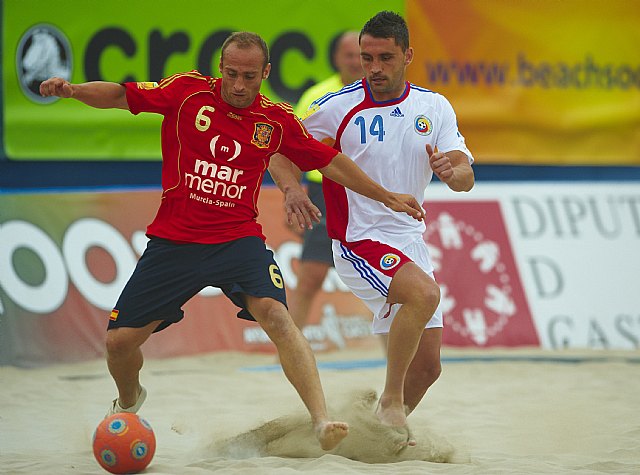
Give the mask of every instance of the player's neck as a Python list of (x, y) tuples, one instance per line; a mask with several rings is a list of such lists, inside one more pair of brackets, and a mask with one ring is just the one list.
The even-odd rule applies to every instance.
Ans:
[(403, 96), (406, 91), (407, 85), (406, 81), (403, 81), (399, 87), (389, 91), (374, 91), (368, 83), (368, 91), (375, 102), (387, 102), (392, 101), (398, 99)]

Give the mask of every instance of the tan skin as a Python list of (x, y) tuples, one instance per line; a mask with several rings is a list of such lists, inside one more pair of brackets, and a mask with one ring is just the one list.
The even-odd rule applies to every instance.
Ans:
[(264, 59), (263, 53), (257, 46), (249, 49), (241, 48), (233, 43), (226, 48), (224, 58), (222, 57), (219, 65), (223, 80), (221, 89), (223, 99), (229, 104), (238, 108), (246, 108), (252, 104), (260, 89), (263, 80), (268, 78), (271, 67), (270, 63), (263, 67)]
[[(348, 424), (329, 420), (324, 397), (314, 357), (308, 342), (293, 322), (285, 306), (272, 298), (259, 298), (246, 295), (247, 308), (260, 324), (277, 347), (284, 372), (302, 399), (310, 414), (316, 435), (322, 448), (331, 451), (348, 433)], [(106, 343), (108, 368), (118, 388), (118, 400), (120, 407), (127, 408), (135, 405), (141, 390), (139, 374), (144, 361), (140, 347), (149, 337), (161, 321), (155, 321), (141, 328), (118, 328), (107, 331)], [(234, 107), (243, 108), (252, 104), (260, 88), (262, 81), (268, 77), (270, 65), (265, 65), (262, 49), (255, 45), (242, 49), (236, 43), (231, 43), (224, 52), (220, 65), (222, 76), (222, 95), (224, 100)], [(346, 155), (338, 154), (322, 172), (334, 180), (383, 203), (394, 210), (405, 212), (418, 219), (422, 219), (423, 210), (412, 196), (389, 192), (371, 180)], [(40, 85), (41, 96), (57, 96), (65, 98), (74, 98), (92, 107), (129, 109), (124, 85), (106, 82), (92, 82), (80, 84), (72, 84), (62, 78), (50, 78)]]
[[(391, 327), (387, 340), (387, 371), (385, 384), (376, 413), (383, 424), (398, 427), (406, 427), (406, 416), (414, 410), (428, 389), (437, 379), (441, 373), (440, 352), (442, 337), (442, 328), (424, 329), (427, 323), (436, 310), (440, 299), (440, 290), (435, 281), (414, 263), (408, 263), (397, 272), (391, 281), (387, 302), (401, 305)], [(406, 86), (406, 68), (413, 60), (413, 49), (402, 50), (393, 38), (378, 38), (365, 34), (360, 38), (361, 64), (375, 100), (381, 102), (395, 99), (401, 96)], [(450, 188), (455, 191), (468, 191), (474, 186), (474, 175), (466, 155), (459, 151), (439, 152), (426, 145), (425, 154), (435, 175)], [(295, 189), (295, 180), (290, 177), (287, 169), (279, 166), (285, 162), (279, 158), (274, 167), (273, 161), (270, 171), (277, 176), (276, 182), (284, 190)], [(297, 209), (295, 205), (285, 202), (289, 211)], [(415, 441), (410, 440), (409, 445), (415, 445)]]

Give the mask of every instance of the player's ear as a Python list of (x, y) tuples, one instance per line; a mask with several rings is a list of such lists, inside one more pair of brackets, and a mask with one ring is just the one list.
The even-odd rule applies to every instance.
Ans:
[(412, 62), (414, 54), (414, 51), (412, 47), (409, 47), (405, 52), (405, 66), (407, 66)]
[(268, 63), (264, 69), (263, 71), (262, 78), (263, 80), (268, 78), (270, 73), (271, 67), (271, 63)]

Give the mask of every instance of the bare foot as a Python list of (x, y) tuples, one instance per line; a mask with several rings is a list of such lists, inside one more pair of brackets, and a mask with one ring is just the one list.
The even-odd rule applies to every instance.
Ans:
[(404, 407), (402, 404), (395, 404), (392, 402), (386, 402), (381, 398), (378, 403), (375, 413), (382, 424), (394, 427), (407, 427), (406, 415)]
[(331, 450), (337, 446), (348, 434), (349, 430), (348, 424), (344, 422), (331, 422), (327, 421), (327, 422), (318, 423), (315, 427), (316, 436), (320, 443), (322, 449), (326, 451)]
[(396, 453), (400, 452), (408, 446), (415, 446), (417, 445), (416, 441), (407, 424), (405, 406), (384, 402), (380, 399), (376, 408), (375, 413), (382, 424), (389, 426), (406, 436), (406, 440), (397, 447)]
[[(407, 424), (408, 433), (409, 431), (407, 445), (411, 447), (415, 447), (417, 444), (417, 442), (411, 430)], [(405, 416), (408, 416), (411, 412), (411, 411), (408, 406), (405, 405), (404, 408), (405, 412)]]

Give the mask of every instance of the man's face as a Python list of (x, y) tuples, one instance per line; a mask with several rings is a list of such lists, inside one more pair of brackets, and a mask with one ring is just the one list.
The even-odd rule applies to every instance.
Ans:
[(363, 72), (360, 60), (360, 48), (358, 42), (358, 33), (346, 33), (340, 40), (337, 46), (335, 57), (335, 64), (338, 71), (344, 84), (350, 84), (363, 77)]
[(360, 55), (362, 67), (366, 78), (375, 100), (380, 101), (395, 99), (401, 95), (405, 87), (405, 70), (412, 60), (413, 56), (413, 48), (408, 48), (404, 53), (393, 38), (376, 38), (366, 34), (361, 37), (360, 44)]
[(245, 108), (252, 104), (260, 89), (262, 81), (268, 77), (271, 65), (269, 63), (263, 70), (264, 58), (262, 50), (257, 46), (251, 46), (247, 48), (239, 48), (236, 43), (231, 43), (225, 50), (220, 62), (220, 69), (222, 76), (221, 90), (224, 101), (237, 108)]

